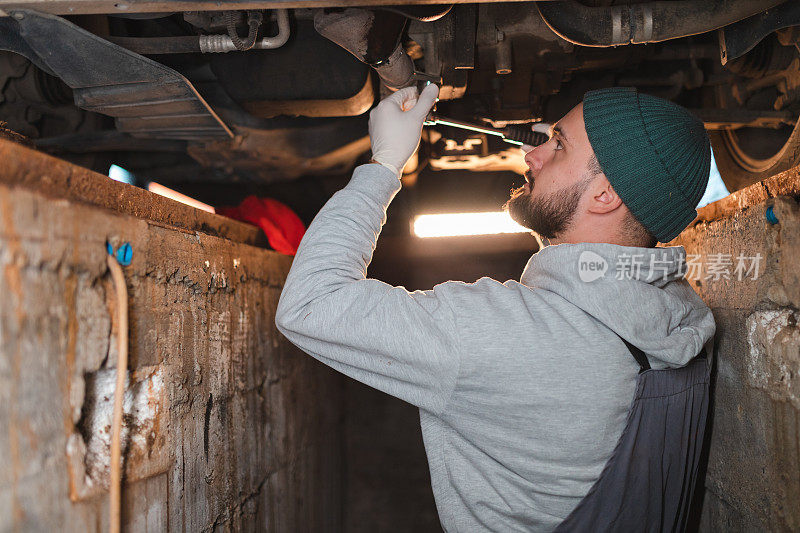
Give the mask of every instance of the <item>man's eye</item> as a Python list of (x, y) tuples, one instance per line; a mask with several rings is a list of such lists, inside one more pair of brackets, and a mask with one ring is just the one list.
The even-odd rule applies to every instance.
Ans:
[(560, 140), (558, 139), (556, 139), (556, 146), (555, 150), (562, 150), (563, 148), (563, 146)]

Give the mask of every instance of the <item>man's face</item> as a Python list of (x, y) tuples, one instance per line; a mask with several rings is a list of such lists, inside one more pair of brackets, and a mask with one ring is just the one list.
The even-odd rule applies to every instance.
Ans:
[(550, 240), (563, 232), (569, 227), (577, 211), (586, 188), (596, 175), (588, 166), (593, 154), (585, 129), (581, 102), (552, 127), (550, 140), (526, 153), (525, 160), (528, 166), (525, 185), (512, 191), (511, 197), (504, 207), (514, 221)]

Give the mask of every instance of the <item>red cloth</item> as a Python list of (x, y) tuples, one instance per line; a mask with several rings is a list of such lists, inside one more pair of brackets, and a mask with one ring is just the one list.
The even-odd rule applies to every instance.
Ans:
[(222, 207), (217, 209), (217, 213), (228, 217), (255, 225), (261, 228), (266, 235), (270, 246), (275, 250), (286, 255), (295, 255), (300, 242), (306, 230), (305, 226), (298, 216), (286, 205), (276, 200), (269, 198), (260, 198), (251, 195), (244, 199), (239, 205), (234, 207)]

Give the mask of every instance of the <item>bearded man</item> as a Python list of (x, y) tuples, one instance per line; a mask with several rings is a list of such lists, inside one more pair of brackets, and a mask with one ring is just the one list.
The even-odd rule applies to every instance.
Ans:
[(414, 88), (400, 90), (381, 102), (370, 114), (373, 162), (357, 167), (349, 184), (327, 201), (307, 231), (292, 265), (277, 309), (276, 324), (284, 335), (308, 354), (348, 376), (418, 406), (439, 519), (445, 531), (673, 531), (685, 524), (707, 412), (709, 358), (695, 358), (713, 339), (716, 324), (711, 312), (685, 280), (685, 248), (654, 246), (674, 239), (694, 218), (709, 177), (710, 143), (701, 121), (673, 103), (626, 88), (594, 90), (552, 127), (550, 140), (526, 153), (527, 184), (514, 192), (506, 207), (513, 218), (540, 236), (544, 246), (531, 257), (518, 282), (482, 278), (474, 283), (446, 282), (426, 291), (411, 292), (365, 277), (390, 202), (401, 187), (400, 173), (419, 143), (422, 125), (437, 96), (435, 85), (418, 95)]

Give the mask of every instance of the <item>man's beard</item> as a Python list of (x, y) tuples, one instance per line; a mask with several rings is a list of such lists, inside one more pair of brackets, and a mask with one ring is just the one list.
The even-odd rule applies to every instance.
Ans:
[[(545, 197), (535, 197), (530, 193), (526, 193), (524, 187), (512, 190), (510, 199), (505, 203), (503, 207), (514, 221), (547, 239), (552, 239), (566, 230), (574, 217), (578, 207), (581, 197), (596, 175), (591, 174), (576, 183), (549, 194)], [(529, 180), (531, 191), (533, 190), (534, 180), (529, 170), (525, 173)]]

